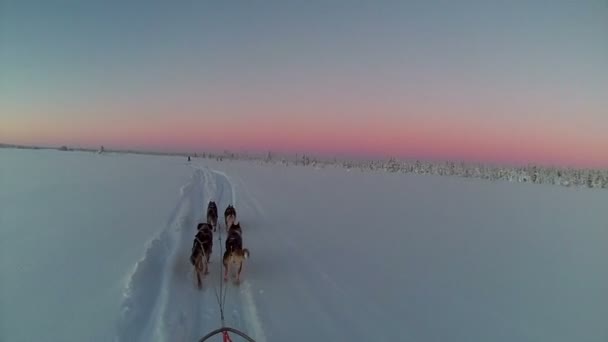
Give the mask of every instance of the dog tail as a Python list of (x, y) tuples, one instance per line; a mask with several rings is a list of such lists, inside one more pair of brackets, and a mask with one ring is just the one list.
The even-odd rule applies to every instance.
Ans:
[(243, 250), (243, 255), (245, 259), (248, 259), (250, 255), (250, 253), (248, 249), (246, 248), (244, 249)]

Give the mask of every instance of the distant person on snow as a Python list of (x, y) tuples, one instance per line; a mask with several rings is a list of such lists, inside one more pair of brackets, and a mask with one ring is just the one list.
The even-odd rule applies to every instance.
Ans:
[(192, 161), (191, 160), (190, 156), (188, 156), (188, 162)]

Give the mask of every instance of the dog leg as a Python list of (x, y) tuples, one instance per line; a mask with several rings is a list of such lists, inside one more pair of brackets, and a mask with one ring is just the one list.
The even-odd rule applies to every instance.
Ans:
[(243, 265), (243, 264), (242, 260), (239, 265), (239, 267), (237, 273), (236, 280), (236, 284), (240, 284), (240, 277)]
[(206, 258), (205, 269), (205, 273), (204, 273), (205, 275), (209, 274), (209, 263), (210, 263), (209, 259), (210, 255), (207, 255)]
[(200, 259), (198, 260), (197, 261), (197, 265), (196, 263), (195, 269), (197, 281), (197, 285), (200, 290), (202, 287), (201, 270)]

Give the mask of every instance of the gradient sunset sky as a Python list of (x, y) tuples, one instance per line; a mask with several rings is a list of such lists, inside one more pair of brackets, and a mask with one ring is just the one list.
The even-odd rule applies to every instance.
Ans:
[(186, 1), (55, 1), (1, 0), (0, 5), (0, 142), (6, 143), (140, 149), (168, 151), (242, 150), (310, 153), (327, 156), (386, 157), (463, 160), (521, 164), (530, 162), (588, 167), (608, 167), (608, 0), (446, 1)]

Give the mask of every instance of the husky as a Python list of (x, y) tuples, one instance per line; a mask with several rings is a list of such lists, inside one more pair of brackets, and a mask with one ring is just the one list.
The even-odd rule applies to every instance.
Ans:
[(235, 208), (231, 205), (229, 205), (226, 209), (224, 213), (226, 228), (226, 230), (230, 230), (229, 229), (236, 221), (237, 216)]
[(236, 284), (240, 283), (240, 276), (244, 260), (248, 258), (250, 254), (248, 249), (243, 248), (242, 235), (242, 230), (239, 222), (231, 225), (228, 231), (228, 235), (225, 242), (226, 250), (223, 255), (224, 275), (224, 280), (228, 281), (229, 268), (232, 266), (236, 267), (238, 264), (238, 268), (236, 276)]
[(212, 252), (213, 240), (212, 226), (207, 223), (199, 223), (197, 227), (198, 231), (194, 239), (190, 260), (191, 264), (193, 265), (195, 270), (198, 288), (202, 289), (202, 276), (203, 276), (209, 273), (208, 267), (210, 256)]
[(216, 230), (217, 225), (218, 221), (218, 212), (216, 203), (214, 201), (210, 201), (208, 204), (207, 211), (207, 223), (211, 225), (213, 228), (214, 233)]

